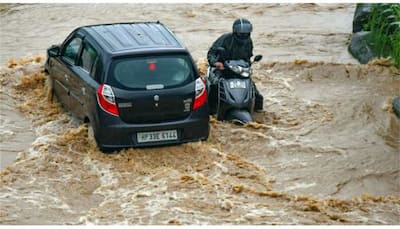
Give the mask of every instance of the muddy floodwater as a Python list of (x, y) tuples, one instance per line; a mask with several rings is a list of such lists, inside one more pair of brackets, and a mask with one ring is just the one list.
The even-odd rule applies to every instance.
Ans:
[[(359, 65), (347, 52), (347, 45), (350, 38), (354, 4), (161, 4), (154, 5), (122, 4), (62, 5), (58, 4), (0, 5), (0, 97), (2, 101), (0, 109), (0, 224), (229, 224), (400, 224), (400, 120), (394, 115), (391, 105), (393, 99), (400, 94), (400, 70), (383, 59), (367, 65)], [(211, 131), (208, 141), (164, 147), (125, 150), (112, 154), (103, 154), (87, 143), (87, 127), (64, 111), (58, 103), (49, 100), (43, 68), (46, 47), (60, 42), (75, 28), (82, 25), (115, 22), (160, 20), (175, 32), (189, 48), (202, 73), (206, 69), (205, 58), (208, 48), (219, 35), (230, 30), (232, 21), (240, 16), (249, 18), (254, 24), (254, 54), (264, 54), (264, 59), (255, 65), (253, 78), (264, 97), (264, 111), (254, 114), (255, 122), (242, 126), (210, 119)]]

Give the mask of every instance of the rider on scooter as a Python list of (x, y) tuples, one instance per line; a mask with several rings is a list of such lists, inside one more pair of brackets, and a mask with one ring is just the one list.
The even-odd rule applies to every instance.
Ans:
[[(252, 25), (249, 20), (243, 18), (239, 18), (234, 21), (233, 26), (233, 32), (224, 34), (217, 39), (209, 50), (207, 56), (208, 61), (210, 66), (214, 66), (215, 70), (210, 76), (209, 80), (211, 85), (210, 86), (211, 92), (209, 95), (209, 101), (211, 109), (211, 112), (213, 112), (213, 108), (216, 102), (217, 98), (215, 89), (219, 79), (222, 75), (222, 71), (224, 70), (223, 60), (237, 60), (241, 59), (250, 63), (250, 59), (253, 55), (253, 44), (252, 40), (250, 36), (252, 31)], [(253, 81), (256, 97), (255, 110), (263, 110), (263, 97), (257, 89)], [(218, 49), (218, 48), (222, 47), (226, 50), (221, 58)]]

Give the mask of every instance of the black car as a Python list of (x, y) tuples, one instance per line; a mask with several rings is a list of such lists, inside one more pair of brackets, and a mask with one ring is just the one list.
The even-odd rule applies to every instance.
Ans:
[(45, 69), (49, 74), (49, 79), (54, 94), (65, 109), (82, 120), (89, 123), (89, 129), (93, 134), (99, 148), (106, 151), (122, 148), (174, 144), (207, 139), (209, 134), (209, 120), (206, 87), (189, 52), (185, 47), (167, 27), (158, 22), (148, 22), (144, 23), (124, 23), (93, 25), (80, 27), (74, 30), (61, 45), (54, 45), (47, 50), (48, 56)]

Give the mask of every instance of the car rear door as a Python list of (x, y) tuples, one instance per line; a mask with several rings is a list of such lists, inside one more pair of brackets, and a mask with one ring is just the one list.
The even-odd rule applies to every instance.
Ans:
[(82, 38), (76, 35), (72, 35), (63, 45), (61, 50), (61, 54), (58, 58), (54, 60), (50, 60), (51, 71), (50, 73), (53, 78), (53, 87), (57, 95), (58, 99), (68, 110), (71, 108), (70, 89), (70, 79), (72, 74), (71, 69), (75, 64), (76, 60), (81, 48)]
[(98, 52), (94, 47), (88, 40), (84, 38), (82, 45), (82, 50), (77, 62), (77, 65), (72, 68), (74, 74), (70, 81), (71, 85), (71, 105), (73, 111), (78, 117), (83, 119), (90, 111), (94, 111), (96, 103), (96, 90), (100, 84), (96, 80), (96, 76), (100, 76), (101, 72), (99, 72), (101, 61)]

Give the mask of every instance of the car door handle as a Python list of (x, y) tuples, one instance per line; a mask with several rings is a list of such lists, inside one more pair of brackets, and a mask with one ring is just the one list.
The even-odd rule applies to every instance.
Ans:
[(67, 81), (69, 81), (70, 77), (68, 74), (65, 74), (64, 76)]

